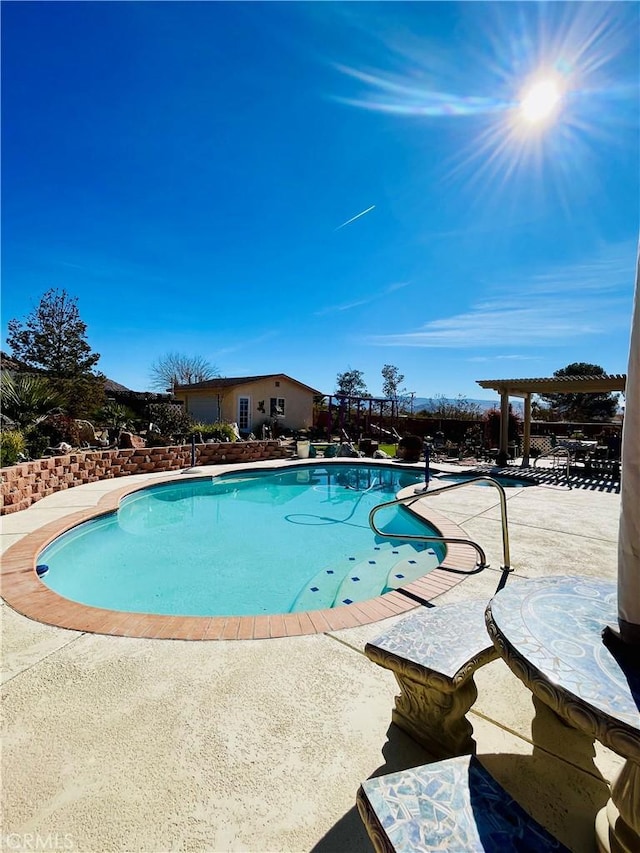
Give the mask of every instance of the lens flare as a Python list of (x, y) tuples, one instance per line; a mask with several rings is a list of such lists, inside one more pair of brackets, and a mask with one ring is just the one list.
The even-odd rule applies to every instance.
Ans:
[(376, 53), (376, 65), (333, 64), (348, 83), (348, 90), (332, 99), (356, 108), (414, 120), (425, 127), (425, 147), (437, 122), (443, 126), (437, 138), (450, 141), (436, 167), (443, 187), (463, 187), (469, 198), (468, 217), (473, 222), (490, 199), (509, 215), (526, 206), (527, 210), (543, 209), (551, 197), (570, 215), (572, 206), (580, 207), (603, 190), (598, 168), (588, 168), (604, 144), (615, 150), (637, 125), (636, 13), (625, 3), (545, 3), (497, 4), (468, 4), (469, 12), (453, 52), (422, 37), (410, 41), (400, 33), (387, 43), (384, 66)]
[(537, 81), (528, 87), (520, 101), (520, 114), (525, 121), (531, 124), (539, 124), (550, 121), (558, 110), (562, 97), (560, 88), (556, 80), (548, 79), (543, 79)]

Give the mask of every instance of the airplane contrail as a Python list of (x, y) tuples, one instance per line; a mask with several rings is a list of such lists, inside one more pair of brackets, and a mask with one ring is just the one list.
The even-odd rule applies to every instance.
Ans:
[(335, 231), (339, 230), (349, 224), (353, 222), (371, 211), (376, 207), (373, 205), (359, 213), (346, 221), (336, 228)]

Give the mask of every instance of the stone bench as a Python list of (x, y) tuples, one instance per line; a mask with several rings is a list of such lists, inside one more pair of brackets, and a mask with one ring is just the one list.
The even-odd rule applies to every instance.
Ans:
[(364, 652), (376, 664), (393, 672), (401, 690), (392, 713), (392, 721), (430, 752), (434, 758), (444, 758), (475, 752), (475, 742), (472, 737), (472, 725), (465, 717), (478, 696), (473, 674), (478, 668), (499, 657), (485, 628), (484, 615), (487, 601), (475, 600), (431, 608), (421, 608), (397, 623), (386, 633), (366, 644)]
[(377, 853), (426, 853), (433, 850), (442, 853), (478, 853), (485, 850), (494, 853), (533, 853), (537, 851), (556, 851), (568, 853), (568, 849), (539, 824), (507, 793), (474, 756), (462, 756), (370, 779), (362, 784), (357, 795), (358, 810)]

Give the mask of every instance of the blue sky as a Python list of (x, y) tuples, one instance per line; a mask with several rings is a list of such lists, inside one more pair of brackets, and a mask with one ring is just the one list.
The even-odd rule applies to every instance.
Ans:
[[(573, 361), (593, 361), (613, 373), (626, 371), (639, 216), (639, 64), (637, 3), (414, 3), (4, 2), (2, 6), (3, 152), (2, 348), (9, 318), (24, 318), (50, 286), (77, 296), (92, 348), (102, 354), (98, 369), (136, 391), (150, 388), (150, 364), (170, 351), (206, 357), (225, 376), (283, 372), (327, 393), (334, 390), (337, 372), (361, 369), (370, 392), (380, 394), (382, 365), (395, 364), (416, 396), (492, 396), (474, 383), (478, 379), (547, 375)], [(528, 123), (522, 116), (523, 91), (536, 79), (553, 80), (559, 101), (548, 123)]]

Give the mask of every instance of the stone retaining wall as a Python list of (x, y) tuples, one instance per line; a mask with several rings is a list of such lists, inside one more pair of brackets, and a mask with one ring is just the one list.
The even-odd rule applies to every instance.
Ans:
[[(98, 451), (81, 451), (61, 456), (45, 458), (0, 469), (2, 502), (0, 516), (25, 509), (38, 500), (57, 491), (92, 482), (135, 474), (170, 471), (186, 468), (191, 465), (191, 445)], [(288, 458), (291, 452), (276, 440), (262, 441), (200, 444), (196, 446), (196, 465), (202, 465), (245, 462)]]

